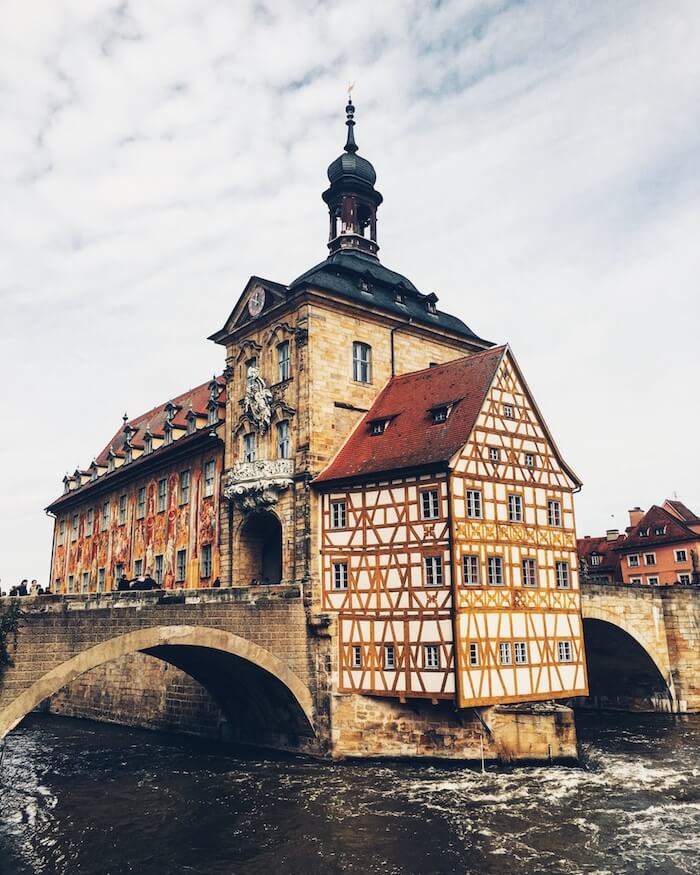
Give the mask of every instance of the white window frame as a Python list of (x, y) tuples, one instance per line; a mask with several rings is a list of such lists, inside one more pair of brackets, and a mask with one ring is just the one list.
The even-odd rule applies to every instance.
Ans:
[(487, 559), (488, 581), (488, 586), (505, 586), (505, 574), (503, 556), (488, 556)]
[(680, 573), (678, 576), (678, 583), (688, 585), (691, 583), (691, 575), (686, 573)]
[[(657, 564), (656, 559), (656, 553), (654, 552), (643, 553), (644, 561), (644, 566), (654, 566)], [(651, 561), (648, 560), (651, 556)]]
[(439, 555), (426, 555), (424, 558), (425, 580), (425, 586), (438, 587), (444, 585), (444, 580), (443, 557)]
[(468, 489), (466, 492), (466, 503), (467, 517), (474, 519), (482, 519), (483, 510), (482, 499), (482, 494), (480, 490), (472, 489)]
[(514, 661), (516, 665), (525, 665), (529, 664), (529, 649), (528, 642), (520, 640), (514, 642)]
[(425, 644), (423, 653), (424, 657), (424, 669), (429, 670), (441, 670), (441, 649), (439, 644)]
[(212, 575), (213, 565), (212, 546), (210, 543), (202, 546), (201, 552), (200, 573), (200, 579), (209, 579)]
[(688, 562), (687, 555), (687, 550), (683, 549), (675, 549), (674, 552), (674, 562)]
[(334, 562), (332, 570), (332, 589), (339, 592), (348, 590), (349, 567), (347, 562)]
[(552, 499), (548, 501), (548, 525), (551, 527), (562, 527), (561, 501)]
[(246, 463), (251, 463), (256, 461), (257, 450), (256, 445), (256, 432), (250, 432), (243, 435), (243, 461)]
[(532, 588), (536, 588), (538, 585), (538, 571), (536, 559), (530, 557), (526, 557), (521, 560), (522, 583), (523, 587)]
[(363, 665), (362, 652), (362, 647), (359, 645), (352, 645), (351, 650), (351, 667), (354, 669), (362, 669)]
[(176, 582), (181, 583), (185, 581), (187, 576), (187, 549), (181, 549), (176, 552)]
[(572, 663), (574, 660), (573, 646), (571, 640), (557, 640), (557, 661), (561, 663)]
[(479, 586), (481, 583), (481, 579), (480, 556), (473, 554), (467, 554), (462, 556), (463, 582), (465, 586)]
[(507, 403), (503, 403), (503, 412), (502, 414), (504, 418), (514, 419), (514, 412), (515, 409), (513, 404)]
[(179, 505), (182, 506), (189, 503), (191, 476), (190, 469), (186, 469), (179, 472)]
[(204, 465), (204, 497), (210, 497), (214, 495), (215, 477), (215, 460), (207, 460)]
[(508, 494), (508, 518), (510, 522), (522, 522), (524, 517), (523, 499), (521, 495), (514, 493)]
[(657, 575), (653, 575), (651, 576), (647, 576), (647, 584), (650, 585), (659, 585), (659, 576)]
[(291, 379), (291, 363), (290, 342), (286, 340), (277, 345), (278, 361), (278, 381), (281, 382)]
[(385, 670), (391, 671), (396, 670), (396, 659), (395, 644), (385, 644), (383, 654), (383, 666)]
[(335, 500), (330, 502), (330, 529), (342, 529), (346, 528), (347, 522), (347, 504), (345, 500)]
[(354, 381), (365, 384), (370, 384), (372, 375), (372, 349), (370, 345), (360, 341), (354, 341), (352, 349), (353, 361), (353, 377)]
[(524, 453), (524, 463), (526, 467), (533, 468), (535, 467), (535, 455), (532, 453)]
[(440, 516), (439, 509), (439, 493), (438, 489), (425, 489), (420, 492), (420, 501), (421, 519), (426, 520), (431, 520), (436, 519)]
[(513, 664), (512, 659), (512, 649), (510, 641), (502, 641), (498, 643), (498, 661), (499, 665), (510, 666)]
[(500, 462), (500, 449), (495, 447), (488, 447), (488, 457), (489, 461), (496, 462)]
[(291, 452), (290, 429), (290, 425), (289, 420), (285, 419), (278, 422), (276, 426), (277, 436), (277, 458), (286, 459), (290, 458)]
[(641, 567), (640, 554), (629, 554), (627, 557), (627, 564), (629, 568), (637, 568)]
[(137, 491), (137, 503), (136, 518), (141, 519), (145, 518), (146, 510), (146, 502), (147, 498), (145, 486), (140, 486)]
[(555, 563), (555, 567), (556, 589), (571, 589), (571, 571), (569, 562), (561, 560), (557, 560)]
[(120, 526), (125, 525), (127, 521), (128, 509), (128, 502), (126, 493), (119, 496), (118, 513), (118, 522)]
[(631, 577), (630, 578), (630, 583), (633, 584), (642, 584), (642, 577), (640, 576), (633, 576)]
[(164, 564), (164, 558), (163, 554), (159, 554), (155, 556), (154, 577), (159, 586), (163, 584)]

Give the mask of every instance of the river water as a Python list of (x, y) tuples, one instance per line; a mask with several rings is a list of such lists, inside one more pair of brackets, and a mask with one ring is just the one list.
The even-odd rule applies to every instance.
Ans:
[(480, 770), (434, 763), (385, 762), (330, 764), (307, 759), (228, 750), (204, 742), (62, 718), (32, 717), (8, 737), (0, 778), (0, 875), (20, 873), (102, 874), (245, 873), (383, 873), (436, 873), (532, 875), (539, 873), (700, 873), (700, 717), (597, 716), (578, 720), (584, 767), (527, 767)]

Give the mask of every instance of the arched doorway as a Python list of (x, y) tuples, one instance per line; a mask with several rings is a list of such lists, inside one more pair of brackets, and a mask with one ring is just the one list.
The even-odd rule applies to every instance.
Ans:
[(630, 711), (657, 711), (670, 712), (674, 710), (673, 696), (666, 680), (652, 657), (640, 643), (617, 624), (599, 619), (585, 618), (583, 624), (588, 674), (589, 697), (577, 699), (577, 706)]
[(282, 527), (276, 515), (271, 512), (257, 512), (249, 514), (241, 525), (238, 542), (238, 549), (235, 559), (237, 570), (238, 583), (242, 585), (256, 584), (279, 584), (282, 579)]

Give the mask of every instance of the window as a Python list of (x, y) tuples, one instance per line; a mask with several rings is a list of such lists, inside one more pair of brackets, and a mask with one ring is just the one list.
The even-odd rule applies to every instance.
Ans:
[(245, 363), (246, 375), (253, 369), (257, 369), (258, 360), (257, 362), (257, 356), (253, 356), (248, 359)]
[(341, 528), (345, 528), (346, 524), (346, 501), (335, 501), (331, 503), (331, 528), (336, 529)]
[(468, 658), (470, 666), (477, 666), (480, 664), (479, 655), (479, 647), (478, 642), (469, 642), (469, 653)]
[(421, 493), (421, 515), (423, 519), (433, 519), (439, 516), (438, 490), (426, 490)]
[(180, 472), (179, 483), (179, 504), (184, 505), (189, 503), (190, 481), (191, 477), (189, 469)]
[(499, 663), (502, 665), (511, 665), (512, 663), (511, 642), (499, 642)]
[(439, 586), (443, 584), (443, 580), (442, 557), (440, 556), (424, 556), (426, 576), (426, 585), (431, 586)]
[(641, 576), (635, 576), (630, 578), (630, 583), (633, 584), (641, 584), (642, 580)]
[(200, 574), (200, 578), (210, 578), (212, 573), (212, 546), (208, 544), (203, 546), (201, 551)]
[[(207, 418), (207, 426), (215, 426), (219, 420), (219, 404), (215, 401), (210, 401), (208, 405)], [(192, 422), (192, 434), (196, 429), (196, 421), (193, 417)]]
[(432, 410), (432, 420), (434, 424), (442, 423), (446, 421), (448, 417), (449, 411), (447, 406), (440, 406)]
[(432, 315), (437, 315), (437, 310), (435, 300), (428, 299), (426, 303), (426, 308), (428, 313)]
[(522, 522), (523, 518), (523, 501), (521, 496), (517, 495), (508, 495), (508, 509), (509, 521), (514, 522)]
[(127, 515), (127, 496), (122, 494), (119, 498), (119, 508), (118, 515), (119, 525), (123, 525), (126, 523)]
[(289, 420), (282, 420), (277, 425), (277, 452), (278, 458), (285, 459), (290, 457), (290, 443)]
[(570, 587), (570, 571), (568, 562), (558, 561), (555, 563), (556, 577), (556, 587), (562, 589)]
[(91, 536), (93, 533), (94, 519), (94, 512), (93, 508), (87, 509), (86, 520), (86, 530), (85, 532), (86, 536)]
[(514, 408), (512, 404), (503, 404), (503, 418), (514, 418)]
[(636, 568), (640, 566), (640, 559), (639, 554), (630, 554), (627, 558), (628, 563), (628, 567), (632, 568)]
[(528, 645), (527, 641), (516, 641), (514, 644), (515, 663), (521, 665), (529, 663)]
[(496, 557), (492, 556), (488, 558), (488, 581), (490, 586), (499, 586), (504, 584), (503, 567), (503, 561), (501, 557)]
[(526, 466), (531, 468), (535, 466), (535, 458), (534, 454), (530, 453), (525, 453), (524, 457), (524, 461)]
[(152, 435), (148, 434), (144, 436), (144, 454), (147, 455), (151, 454), (153, 450)]
[(687, 562), (687, 551), (684, 549), (678, 549), (674, 551), (674, 560), (677, 562)]
[(243, 442), (243, 455), (245, 463), (253, 463), (256, 459), (256, 435), (253, 431), (244, 435)]
[(163, 555), (155, 555), (155, 579), (158, 585), (162, 585), (163, 579)]
[(382, 435), (386, 430), (387, 420), (378, 420), (371, 423), (370, 430), (370, 434), (374, 436)]
[(87, 593), (89, 590), (89, 572), (83, 572), (82, 575), (81, 591)]
[(124, 564), (122, 563), (117, 563), (115, 566), (115, 575), (117, 580), (121, 578), (124, 573)]
[(357, 645), (352, 645), (352, 668), (357, 669), (362, 669), (362, 652), (361, 647)]
[(655, 553), (644, 553), (644, 563), (646, 566), (655, 565), (656, 563), (656, 557)]
[(522, 585), (525, 587), (536, 587), (538, 583), (537, 578), (537, 568), (535, 559), (531, 558), (522, 559)]
[(481, 492), (477, 490), (467, 490), (466, 496), (467, 508), (467, 516), (471, 518), (482, 518), (482, 509)]
[(124, 464), (130, 464), (133, 460), (133, 450), (130, 446), (125, 449)]
[(167, 478), (162, 478), (158, 480), (157, 487), (158, 498), (157, 505), (157, 512), (165, 512), (167, 505)]
[(137, 519), (142, 519), (145, 517), (146, 501), (146, 489), (144, 485), (138, 489), (137, 493), (137, 497), (136, 516)]
[(348, 589), (348, 566), (346, 562), (333, 563), (333, 589), (341, 591)]
[(65, 519), (61, 519), (59, 522), (58, 531), (58, 539), (57, 543), (60, 545), (64, 544), (65, 536)]
[(654, 533), (656, 536), (660, 536), (666, 534), (666, 527), (665, 525), (663, 526), (659, 526), (655, 527)]
[(112, 454), (108, 458), (108, 472), (111, 472), (110, 473), (114, 471), (116, 466), (115, 463), (115, 458)]
[(78, 536), (79, 518), (79, 514), (73, 514), (71, 522), (71, 541), (75, 542)]
[(395, 648), (393, 644), (386, 644), (384, 647), (384, 668), (387, 670), (394, 670), (396, 667), (395, 652)]
[(440, 649), (438, 644), (429, 644), (424, 646), (424, 667), (427, 669), (440, 669)]
[(98, 570), (97, 591), (100, 592), (105, 592), (105, 568), (99, 568)]
[(137, 578), (143, 575), (143, 564), (144, 560), (142, 558), (135, 560), (134, 567), (134, 573)]
[(599, 566), (602, 562), (602, 556), (598, 554), (591, 554), (590, 559), (590, 564), (594, 566)]
[(173, 440), (173, 429), (171, 424), (167, 423), (164, 426), (164, 445), (167, 446), (172, 444)]
[(291, 374), (290, 345), (289, 341), (284, 341), (277, 346), (278, 360), (278, 379), (280, 382), (285, 381), (290, 379)]
[(367, 383), (371, 383), (371, 347), (367, 344), (359, 342), (353, 342), (353, 379), (358, 382)]
[[(196, 430), (196, 416), (193, 414), (188, 414), (187, 421), (187, 435), (192, 435)], [(208, 421), (209, 426), (215, 423)], [(210, 415), (209, 419), (211, 419), (211, 409), (209, 410)]]
[(74, 590), (74, 578), (73, 574), (68, 576), (67, 591), (71, 594)]
[(648, 576), (647, 579), (647, 584), (652, 585), (658, 585), (659, 583), (659, 577), (657, 576)]
[(488, 457), (490, 461), (496, 462), (500, 460), (500, 449), (491, 447), (488, 451)]
[(571, 640), (557, 641), (557, 654), (559, 662), (573, 662), (573, 653)]
[(639, 537), (648, 537), (649, 535), (649, 531), (650, 531), (648, 527), (644, 527), (639, 530)]
[(555, 500), (550, 500), (548, 503), (548, 524), (551, 526), (556, 526), (558, 527), (562, 525), (561, 512), (561, 505), (559, 501)]
[(187, 551), (183, 549), (184, 550), (178, 550), (176, 556), (176, 582), (184, 582), (186, 578), (187, 556)]
[(204, 497), (208, 497), (213, 496), (214, 492), (215, 472), (215, 464), (214, 460), (208, 460), (204, 466)]
[(480, 568), (479, 557), (475, 555), (465, 555), (463, 558), (463, 581), (465, 585), (476, 586), (480, 584)]
[(681, 584), (689, 585), (691, 581), (691, 578), (689, 574), (679, 574), (678, 577), (678, 582)]
[(110, 505), (109, 501), (105, 501), (102, 506), (101, 521), (101, 528), (103, 532), (108, 529), (109, 525), (110, 509)]

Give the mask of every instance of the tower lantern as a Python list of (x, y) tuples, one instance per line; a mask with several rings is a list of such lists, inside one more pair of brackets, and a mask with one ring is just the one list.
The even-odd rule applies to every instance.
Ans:
[(331, 253), (347, 250), (361, 251), (375, 257), (378, 251), (376, 211), (384, 198), (374, 187), (376, 173), (371, 163), (357, 154), (358, 148), (354, 138), (355, 108), (349, 96), (346, 108), (346, 123), (348, 130), (344, 153), (329, 165), (328, 172), (330, 187), (321, 195), (329, 208), (330, 226), (328, 247)]

